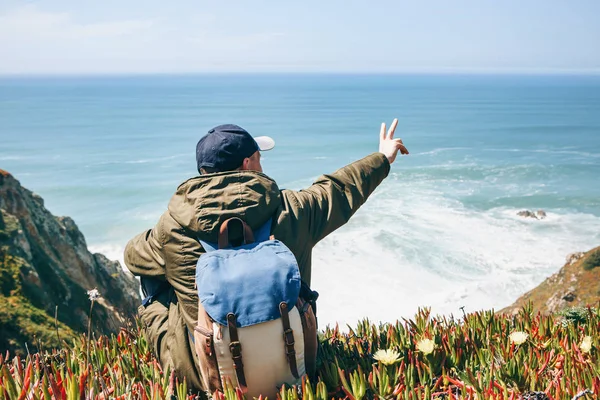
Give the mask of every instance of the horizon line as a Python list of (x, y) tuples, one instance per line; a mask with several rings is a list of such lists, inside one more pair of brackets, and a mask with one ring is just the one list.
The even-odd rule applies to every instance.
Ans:
[(201, 71), (125, 71), (63, 72), (0, 72), (0, 78), (13, 77), (107, 77), (164, 76), (237, 75), (357, 75), (379, 76), (421, 75), (425, 76), (462, 75), (501, 75), (542, 76), (565, 75), (587, 76), (600, 75), (600, 68), (595, 69), (470, 69), (435, 69), (387, 71), (372, 71), (316, 70), (312, 71), (292, 70), (288, 71), (274, 70), (239, 71), (240, 70), (220, 71), (211, 70)]

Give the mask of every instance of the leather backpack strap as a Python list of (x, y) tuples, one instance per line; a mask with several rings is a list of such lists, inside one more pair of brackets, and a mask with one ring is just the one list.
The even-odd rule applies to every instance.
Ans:
[(229, 235), (229, 224), (232, 222), (237, 222), (242, 225), (243, 237), (243, 244), (249, 244), (254, 242), (254, 235), (251, 228), (241, 219), (237, 217), (233, 217), (226, 220), (222, 223), (220, 229), (218, 239), (218, 248), (221, 249), (227, 248), (230, 246)]
[(237, 333), (236, 316), (232, 313), (227, 314), (227, 324), (229, 332), (230, 338), (230, 343), (229, 347), (231, 352), (237, 379), (238, 380), (238, 384), (243, 391), (246, 391), (247, 385), (243, 368), (241, 344), (239, 340), (238, 331)]
[(286, 302), (281, 302), (279, 306), (284, 333), (283, 336), (284, 336), (285, 350), (291, 373), (297, 379), (299, 379), (299, 375), (296, 362), (296, 353), (294, 347), (295, 343), (294, 338), (293, 331), (290, 324), (289, 315)]
[(304, 341), (304, 359), (306, 372), (310, 379), (316, 380), (316, 362), (318, 349), (319, 347), (317, 335), (317, 327), (316, 318), (311, 305), (306, 300), (299, 296), (296, 306), (300, 313), (302, 328), (303, 329), (302, 338)]
[(212, 327), (212, 321), (204, 309), (200, 301), (198, 302), (198, 320), (197, 324), (194, 328), (194, 344), (195, 352), (198, 358), (200, 372), (204, 385), (204, 390), (211, 392), (223, 389), (220, 377), (218, 365), (217, 355), (214, 348), (214, 337)]

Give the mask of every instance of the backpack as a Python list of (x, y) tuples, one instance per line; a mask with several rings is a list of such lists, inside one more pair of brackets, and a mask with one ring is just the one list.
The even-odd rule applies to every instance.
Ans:
[[(298, 264), (292, 252), (281, 242), (270, 236), (271, 220), (254, 232), (239, 218), (230, 218), (221, 225), (217, 244), (200, 241), (206, 252), (197, 260), (196, 281), (199, 298), (197, 325), (194, 332), (194, 344), (205, 389), (211, 393), (222, 390), (226, 382), (239, 387), (250, 398), (261, 395), (275, 398), (279, 388), (285, 384), (299, 384), (302, 376), (306, 374), (312, 378), (316, 372), (317, 328), (315, 301), (318, 293), (312, 291), (301, 280)], [(242, 244), (232, 247), (229, 240), (229, 233), (233, 225), (243, 232)]]

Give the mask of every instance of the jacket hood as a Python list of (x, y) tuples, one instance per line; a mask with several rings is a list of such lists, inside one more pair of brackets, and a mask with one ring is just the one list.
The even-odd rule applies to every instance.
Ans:
[(238, 217), (245, 221), (253, 229), (257, 229), (272, 217), (281, 204), (281, 196), (280, 191), (275, 181), (263, 174), (255, 171), (233, 171), (199, 176), (186, 181), (179, 186), (169, 203), (168, 210), (173, 219), (184, 228), (193, 232), (202, 240), (213, 242), (217, 241), (219, 229), (223, 221), (233, 217)]

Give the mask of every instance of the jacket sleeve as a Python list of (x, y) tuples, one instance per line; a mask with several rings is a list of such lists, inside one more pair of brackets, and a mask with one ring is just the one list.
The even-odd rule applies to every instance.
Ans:
[(323, 175), (307, 189), (298, 192), (298, 201), (304, 210), (304, 214), (308, 219), (308, 226), (309, 234), (314, 244), (347, 222), (388, 174), (390, 169), (389, 160), (381, 153), (374, 153), (364, 158), (350, 164), (329, 175)]
[(127, 267), (135, 276), (150, 276), (157, 277), (165, 275), (165, 263), (163, 253), (163, 236), (164, 234), (162, 229), (164, 214), (155, 227), (136, 236), (128, 242), (124, 252), (124, 260)]

